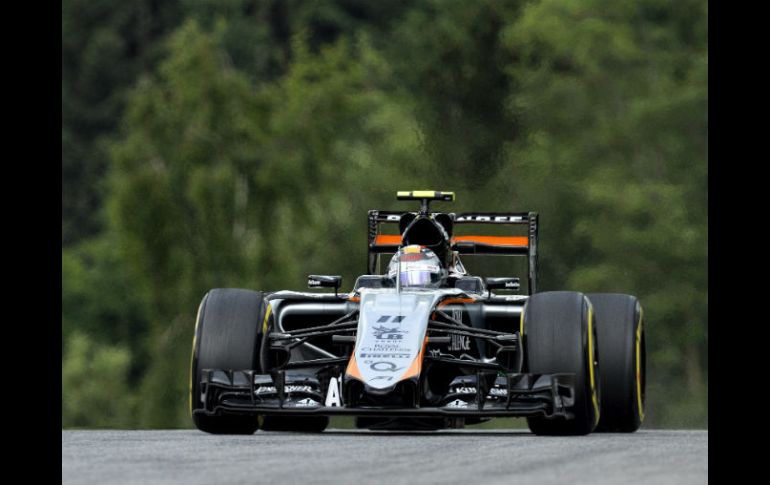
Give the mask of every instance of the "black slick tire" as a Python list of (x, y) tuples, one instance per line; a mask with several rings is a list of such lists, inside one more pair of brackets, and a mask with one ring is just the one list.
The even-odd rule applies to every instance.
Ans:
[(194, 340), (191, 366), (190, 401), (190, 410), (196, 427), (202, 431), (214, 434), (253, 434), (259, 427), (259, 416), (243, 415), (206, 415), (192, 412), (203, 407), (200, 398), (201, 370), (206, 369), (224, 369), (237, 370), (256, 369), (259, 364), (259, 329), (264, 309), (263, 293), (254, 291), (241, 289), (213, 289), (205, 295), (199, 307)]
[(598, 337), (598, 348), (601, 359), (600, 381), (602, 390), (601, 403), (601, 418), (596, 430), (600, 432), (634, 432), (639, 428), (644, 418), (646, 375), (646, 357), (642, 307), (635, 296), (621, 294), (587, 294), (593, 306), (596, 318)]
[(575, 401), (572, 411), (574, 415), (573, 419), (534, 417), (527, 418), (529, 429), (536, 435), (586, 435), (594, 430), (600, 418), (599, 400), (600, 396), (596, 347), (596, 331), (590, 302), (582, 293), (562, 291), (537, 293), (531, 296), (525, 305), (522, 318), (525, 347), (525, 359), (528, 372), (536, 374), (575, 373)]

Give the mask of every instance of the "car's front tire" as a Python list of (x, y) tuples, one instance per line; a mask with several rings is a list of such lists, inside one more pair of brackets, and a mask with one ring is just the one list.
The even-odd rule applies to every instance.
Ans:
[(190, 410), (196, 427), (202, 431), (214, 434), (253, 434), (259, 427), (258, 417), (249, 415), (206, 415), (192, 412), (202, 408), (200, 384), (202, 369), (251, 370), (259, 367), (259, 329), (264, 309), (263, 293), (254, 291), (241, 289), (213, 289), (204, 296), (199, 307), (194, 339), (191, 366), (190, 397)]
[(575, 374), (575, 401), (572, 411), (575, 417), (571, 419), (560, 418), (531, 417), (527, 419), (530, 430), (537, 435), (583, 435), (594, 431), (600, 417), (600, 383), (598, 378), (596, 346), (596, 329), (593, 323), (593, 312), (590, 302), (582, 293), (562, 291), (537, 293), (530, 297), (524, 307), (522, 332), (524, 336), (526, 365), (529, 373), (542, 374), (567, 373)]

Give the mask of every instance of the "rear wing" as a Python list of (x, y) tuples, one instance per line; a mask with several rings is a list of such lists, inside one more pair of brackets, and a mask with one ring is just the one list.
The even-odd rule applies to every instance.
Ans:
[[(461, 254), (488, 255), (526, 256), (528, 264), (528, 288), (530, 294), (535, 293), (537, 288), (538, 260), (538, 213), (534, 212), (516, 213), (447, 213), (454, 226), (465, 224), (528, 225), (527, 236), (497, 236), (471, 235), (453, 236), (450, 241), (451, 249)], [(398, 224), (403, 215), (417, 213), (400, 211), (370, 210), (368, 214), (368, 274), (376, 274), (379, 255), (385, 253), (395, 253), (401, 244), (401, 235), (380, 234), (380, 225), (385, 224)], [(430, 213), (435, 215), (440, 213)]]

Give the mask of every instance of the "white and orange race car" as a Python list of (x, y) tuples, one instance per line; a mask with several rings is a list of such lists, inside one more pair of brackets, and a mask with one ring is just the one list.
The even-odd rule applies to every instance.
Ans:
[[(645, 388), (645, 345), (641, 306), (634, 296), (619, 294), (585, 294), (571, 291), (537, 292), (538, 213), (443, 213), (430, 211), (430, 202), (455, 200), (452, 192), (415, 191), (398, 193), (398, 199), (420, 201), (417, 212), (369, 211), (368, 274), (358, 277), (350, 293), (340, 293), (340, 276), (310, 275), (307, 283), (312, 288), (332, 288), (330, 292), (256, 291), (241, 289), (213, 289), (204, 296), (197, 314), (190, 379), (192, 419), (201, 431), (225, 434), (251, 434), (257, 430), (322, 431), (334, 415), (356, 416), (356, 426), (371, 429), (430, 429), (455, 428), (500, 417), (525, 417), (533, 433), (549, 435), (579, 435), (597, 431), (635, 432), (644, 418)], [(526, 294), (522, 294), (520, 278), (469, 276), (461, 259), (466, 254), (523, 256), (527, 258)], [(457, 228), (491, 224), (523, 229), (524, 235), (484, 236), (454, 234)], [(398, 224), (398, 234), (381, 234), (382, 225)], [(393, 254), (385, 270), (378, 272), (383, 254)]]

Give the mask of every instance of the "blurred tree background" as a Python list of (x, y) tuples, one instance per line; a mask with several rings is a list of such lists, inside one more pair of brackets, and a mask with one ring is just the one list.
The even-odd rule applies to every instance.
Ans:
[(408, 208), (394, 199), (396, 189), (432, 188), (457, 191), (458, 200), (450, 210), (540, 211), (542, 290), (567, 289), (638, 294), (645, 308), (648, 354), (648, 427), (707, 427), (708, 413), (708, 48), (707, 1), (513, 0), (315, 0), (138, 0), (134, 2), (63, 0), (62, 9), (62, 418), (64, 427), (189, 427), (186, 384), (197, 303), (209, 288), (302, 289), (307, 273), (339, 273), (350, 284), (366, 265), (366, 210)]

